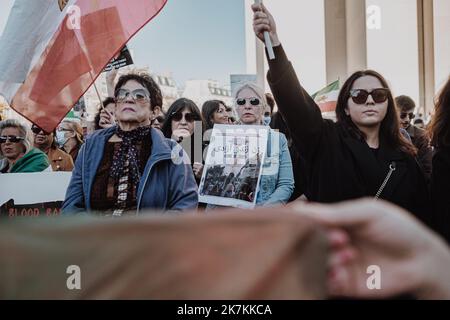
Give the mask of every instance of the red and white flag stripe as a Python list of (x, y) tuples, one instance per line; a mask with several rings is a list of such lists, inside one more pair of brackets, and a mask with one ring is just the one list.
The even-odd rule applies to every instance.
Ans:
[(47, 131), (52, 131), (91, 85), (109, 61), (118, 53), (125, 43), (163, 8), (168, 0), (58, 0), (16, 0), (4, 31), (0, 40), (0, 94), (4, 96), (15, 110)]

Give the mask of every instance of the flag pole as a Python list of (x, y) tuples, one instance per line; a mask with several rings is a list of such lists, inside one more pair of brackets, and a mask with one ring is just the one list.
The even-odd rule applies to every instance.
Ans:
[[(271, 42), (270, 36), (268, 31), (266, 31), (262, 34), (264, 34), (264, 39), (265, 45), (267, 49), (268, 55), (270, 60), (274, 60), (275, 59), (275, 55), (273, 49), (272, 40)], [(255, 0), (255, 4), (262, 4), (262, 0)]]

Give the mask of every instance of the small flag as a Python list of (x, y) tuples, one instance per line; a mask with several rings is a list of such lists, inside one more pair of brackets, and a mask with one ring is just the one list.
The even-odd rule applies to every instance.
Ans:
[(318, 105), (322, 112), (330, 112), (335, 111), (336, 106), (339, 93), (340, 89), (340, 84), (339, 79), (335, 81), (319, 91), (315, 93), (311, 96)]

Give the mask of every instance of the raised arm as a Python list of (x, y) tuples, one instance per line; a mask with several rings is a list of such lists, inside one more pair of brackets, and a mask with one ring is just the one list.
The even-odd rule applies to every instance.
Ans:
[(320, 109), (311, 97), (301, 86), (296, 74), (284, 51), (278, 38), (275, 21), (270, 13), (262, 4), (255, 5), (251, 6), (254, 13), (254, 19), (253, 23), (255, 35), (262, 41), (264, 41), (263, 31), (268, 31), (272, 40), (274, 48), (275, 56), (275, 60), (269, 60), (269, 70), (267, 78), (280, 112), (283, 116), (290, 131), (295, 144), (299, 151), (304, 155), (312, 153), (316, 148), (321, 137), (324, 124)]

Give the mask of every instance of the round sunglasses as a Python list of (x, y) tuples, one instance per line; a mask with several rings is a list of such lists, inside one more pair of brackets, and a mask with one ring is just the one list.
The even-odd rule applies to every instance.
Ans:
[[(193, 122), (197, 120), (200, 120), (198, 116), (193, 113), (186, 113), (185, 115), (184, 113), (184, 117), (187, 122)], [(178, 122), (179, 120), (180, 122), (183, 117), (183, 114), (182, 112), (175, 112), (171, 114), (171, 119)]]
[(260, 100), (257, 98), (247, 98), (249, 99), (242, 98), (238, 98), (237, 100), (236, 98), (236, 103), (238, 106), (242, 106), (246, 105), (248, 99), (250, 105), (255, 106), (259, 106), (260, 104)]
[(366, 90), (362, 89), (356, 89), (350, 90), (350, 96), (355, 104), (364, 104), (366, 103), (369, 96), (370, 95), (375, 103), (381, 103), (385, 102), (388, 98), (390, 90), (386, 88), (377, 88), (379, 89), (375, 89), (370, 92)]

